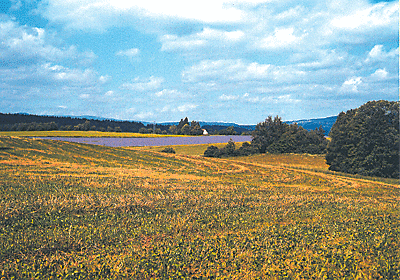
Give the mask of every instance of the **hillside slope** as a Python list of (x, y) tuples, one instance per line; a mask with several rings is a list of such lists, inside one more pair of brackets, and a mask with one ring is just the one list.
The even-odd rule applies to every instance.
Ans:
[(0, 272), (7, 278), (117, 278), (143, 279), (156, 278), (219, 278), (223, 276), (231, 279), (282, 278), (374, 278), (395, 279), (400, 276), (400, 203), (396, 181), (376, 178), (357, 178), (329, 172), (322, 158), (305, 155), (266, 155), (229, 159), (217, 159), (179, 154), (171, 155), (148, 150), (115, 148), (42, 140), (7, 137), (0, 137)]

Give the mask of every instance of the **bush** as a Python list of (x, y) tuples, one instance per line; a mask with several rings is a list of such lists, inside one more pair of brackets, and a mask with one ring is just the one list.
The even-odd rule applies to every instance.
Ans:
[(166, 153), (170, 153), (174, 154), (177, 152), (171, 147), (166, 147), (168, 148), (164, 148), (161, 152)]
[(207, 157), (220, 157), (220, 153), (221, 155), (219, 148), (215, 146), (212, 145), (208, 147), (204, 153), (204, 156)]

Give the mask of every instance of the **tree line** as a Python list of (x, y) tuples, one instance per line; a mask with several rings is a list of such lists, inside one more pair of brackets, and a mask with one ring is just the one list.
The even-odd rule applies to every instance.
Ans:
[(314, 130), (308, 131), (296, 124), (285, 124), (277, 115), (274, 119), (270, 116), (263, 122), (256, 125), (251, 143), (246, 142), (237, 150), (235, 143), (231, 141), (224, 147), (209, 146), (203, 155), (207, 157), (218, 157), (245, 156), (260, 153), (294, 153), (325, 154), (326, 162), (329, 166), (329, 170), (361, 175), (394, 178), (399, 178), (400, 145), (399, 120), (399, 108), (400, 102), (380, 100), (381, 101), (371, 101), (356, 109), (340, 113), (329, 134), (329, 142), (325, 136), (322, 127)]
[[(6, 114), (0, 113), (0, 131), (49, 131), (53, 130), (74, 131), (89, 131), (116, 132), (134, 132), (148, 134), (161, 134), (184, 135), (202, 135), (203, 131), (199, 122), (195, 121), (189, 122), (188, 118), (181, 119), (178, 125), (149, 124), (145, 125), (141, 122), (109, 120), (99, 120), (93, 119), (89, 120), (84, 118), (62, 117), (52, 116), (41, 116), (25, 114)], [(210, 126), (211, 130), (210, 134), (221, 135), (235, 135), (237, 133), (233, 127), (218, 127)]]
[(47, 130), (64, 130), (68, 131), (73, 130), (82, 130), (105, 131), (138, 132), (140, 128), (146, 127), (143, 123), (131, 121), (100, 120), (95, 120), (97, 119), (90, 120), (83, 118), (48, 116), (42, 116), (23, 114), (6, 114), (0, 113), (0, 131), (23, 131), (34, 130), (38, 131)]
[(245, 142), (240, 148), (236, 149), (235, 144), (231, 141), (223, 148), (220, 149), (215, 146), (209, 146), (203, 156), (212, 157), (219, 157), (240, 156), (261, 153), (298, 153), (321, 154), (325, 153), (328, 142), (325, 136), (325, 132), (321, 127), (317, 129), (309, 131), (296, 124), (288, 124), (282, 121), (278, 115), (273, 119), (270, 115), (265, 121), (257, 124), (255, 129), (252, 134), (253, 138), (251, 143)]

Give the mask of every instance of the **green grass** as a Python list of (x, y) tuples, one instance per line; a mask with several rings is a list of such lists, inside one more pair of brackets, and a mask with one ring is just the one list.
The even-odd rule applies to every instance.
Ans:
[(178, 154), (163, 154), (154, 149), (137, 149), (113, 148), (55, 141), (7, 137), (0, 137), (0, 272), (3, 278), (30, 279), (122, 279), (354, 279), (398, 279), (400, 275), (400, 213), (399, 184), (328, 173), (322, 158), (305, 155), (260, 155), (243, 158), (214, 159), (196, 156), (200, 151), (200, 146), (182, 147)]
[(184, 135), (173, 135), (151, 134), (146, 134), (123, 132), (111, 132), (89, 131), (0, 131), (0, 136), (26, 137), (107, 137), (126, 138), (135, 137), (139, 138), (158, 137), (184, 137)]

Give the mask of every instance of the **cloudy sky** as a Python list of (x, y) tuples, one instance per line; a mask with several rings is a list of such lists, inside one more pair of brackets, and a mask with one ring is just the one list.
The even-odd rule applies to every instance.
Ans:
[(254, 124), (264, 120), (269, 115), (279, 115), (284, 121), (331, 116), (359, 106), (370, 100), (399, 100), (399, 20), (398, 1), (346, 0), (305, 0), (301, 1), (281, 0), (145, 0), (24, 0), (0, 1), (0, 113), (23, 112), (44, 115), (87, 115), (120, 119), (148, 121), (177, 121), (187, 116), (191, 120), (236, 122), (242, 124)]

